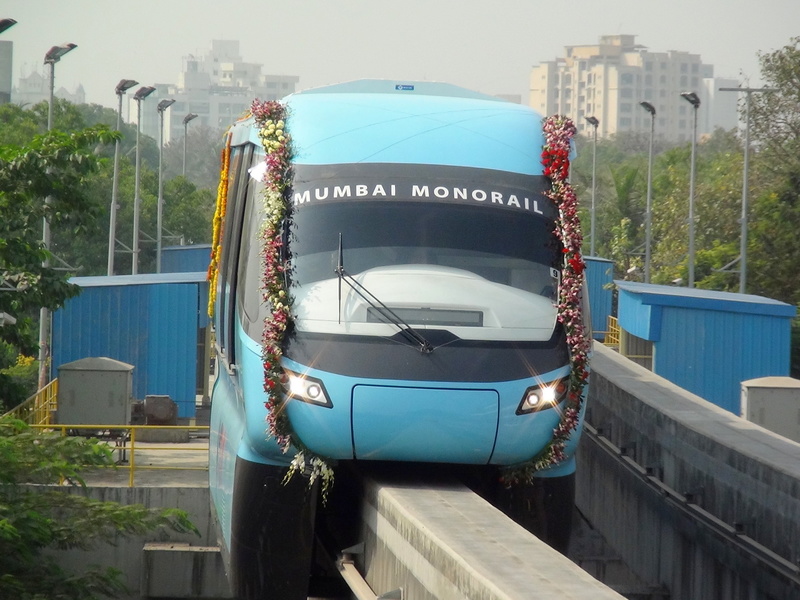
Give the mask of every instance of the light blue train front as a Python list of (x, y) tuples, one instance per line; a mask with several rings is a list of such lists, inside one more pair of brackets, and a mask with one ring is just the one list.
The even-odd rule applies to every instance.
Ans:
[[(542, 174), (542, 118), (526, 107), (445, 84), (361, 81), (301, 92), (286, 99), (293, 154), (292, 210), (283, 232), (289, 259), (293, 326), (283, 341), (287, 413), (295, 439), (335, 465), (338, 461), (403, 461), (501, 467), (530, 460), (548, 444), (561, 417), (570, 358), (555, 304), (563, 265), (563, 251), (554, 234), (557, 211), (546, 195), (551, 185)], [(264, 322), (271, 308), (262, 301), (263, 152), (252, 118), (234, 125), (215, 321), (219, 368), (212, 395), (210, 487), (234, 590), (244, 597), (304, 598), (306, 573), (295, 557), (310, 556), (314, 504), (302, 484), (282, 482), (294, 451), (284, 454), (269, 433), (261, 344)], [(569, 506), (575, 447), (581, 426), (566, 447), (567, 459), (540, 474)], [(570, 518), (557, 512), (556, 519), (568, 529)], [(284, 550), (272, 553), (270, 539)], [(284, 552), (288, 539), (296, 546)]]
[[(334, 254), (337, 237), (344, 227), (344, 265), (383, 302), (405, 310), (404, 322), (426, 335), (447, 336), (429, 357), (392, 339), (399, 332), (389, 323), (368, 323), (371, 308), (338, 280), (332, 269), (309, 276), (311, 283), (295, 280), (297, 330), (288, 342), (284, 366), (292, 373), (321, 382), (328, 397), (325, 406), (310, 402), (288, 401), (287, 408), (295, 434), (314, 452), (333, 459), (395, 460), (504, 465), (524, 461), (537, 453), (549, 439), (560, 415), (553, 409), (517, 414), (527, 389), (562, 379), (568, 373), (566, 349), (558, 334), (552, 295), (558, 281), (549, 264), (538, 266), (549, 294), (530, 296), (529, 281), (511, 286), (510, 278), (536, 279), (524, 257), (456, 256), (452, 247), (412, 238), (358, 241), (359, 248), (351, 248), (355, 230), (373, 224), (361, 221), (375, 208), (375, 220), (395, 201), (412, 201), (415, 212), (442, 211), (435, 236), (454, 238), (475, 233), (456, 229), (462, 219), (478, 220), (487, 239), (516, 218), (545, 224), (534, 230), (524, 224), (509, 233), (543, 237), (536, 241), (539, 264), (559, 260), (552, 238), (552, 209), (545, 206), (540, 152), (543, 144), (541, 117), (528, 108), (441, 83), (397, 84), (387, 81), (363, 81), (304, 92), (288, 97), (288, 126), (294, 147), (296, 220), (290, 243), (294, 261), (301, 265), (308, 255)], [(248, 434), (238, 453), (252, 460), (287, 461), (290, 457), (277, 454), (273, 441), (267, 438), (260, 376), (259, 311), (250, 335), (241, 339), (241, 359)], [(482, 327), (413, 319), (422, 308), (482, 314)], [(427, 246), (439, 255), (436, 261), (419, 259), (371, 260), (390, 246), (395, 255)], [(336, 205), (350, 211), (342, 223), (327, 215), (322, 225), (302, 218), (314, 211), (336, 211)], [(256, 129), (248, 121), (235, 128), (233, 145), (258, 141)], [(324, 226), (331, 228), (328, 244), (307, 247), (307, 237), (317, 237)], [(473, 265), (492, 267), (493, 259), (505, 280), (496, 281)], [(481, 250), (481, 239), (457, 240), (474, 254)], [(486, 314), (502, 302), (504, 315), (487, 324)], [(449, 208), (471, 210), (447, 223)], [(552, 473), (565, 474), (575, 468), (570, 460)], [(463, 276), (471, 270), (486, 275), (467, 282)], [(460, 344), (454, 356), (439, 358)], [(528, 323), (516, 317), (529, 310)], [(510, 370), (497, 363), (516, 363)]]

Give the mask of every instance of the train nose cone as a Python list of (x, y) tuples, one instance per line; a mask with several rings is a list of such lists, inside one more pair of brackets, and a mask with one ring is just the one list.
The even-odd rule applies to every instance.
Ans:
[(489, 462), (494, 447), (498, 423), (499, 395), (493, 390), (420, 388), (358, 385), (353, 390), (352, 422), (355, 456), (359, 459), (485, 464)]

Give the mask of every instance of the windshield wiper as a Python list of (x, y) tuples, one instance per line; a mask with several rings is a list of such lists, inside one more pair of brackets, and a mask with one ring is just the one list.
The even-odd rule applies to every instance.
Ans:
[(393, 325), (411, 342), (418, 347), (423, 354), (433, 353), (434, 348), (429, 342), (364, 286), (344, 270), (343, 257), (342, 234), (339, 233), (338, 263), (335, 272), (339, 279), (338, 303), (339, 323), (341, 323), (341, 303), (342, 299), (341, 286), (343, 280), (359, 296), (372, 307), (385, 323)]

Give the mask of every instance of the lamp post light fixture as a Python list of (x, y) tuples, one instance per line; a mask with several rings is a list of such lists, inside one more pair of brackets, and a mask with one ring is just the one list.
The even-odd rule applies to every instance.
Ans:
[[(107, 275), (111, 277), (114, 273), (114, 268), (116, 244), (116, 226), (118, 194), (119, 166), (119, 159), (121, 140), (117, 139), (115, 145), (112, 192), (110, 211), (109, 232), (109, 242), (107, 266)], [(127, 90), (138, 84), (137, 80), (123, 79), (116, 85), (115, 92), (118, 98), (117, 131), (121, 131), (122, 123), (122, 98)]]
[(690, 182), (689, 199), (689, 211), (688, 222), (689, 230), (688, 267), (688, 287), (693, 289), (695, 281), (695, 249), (694, 245), (695, 225), (694, 206), (695, 184), (696, 151), (697, 139), (697, 127), (698, 111), (701, 101), (695, 92), (683, 92), (679, 95), (691, 104), (694, 110), (692, 143), (691, 148)]
[[(50, 314), (46, 307), (41, 307), (40, 312), (39, 353), (39, 389), (43, 388), (48, 382), (49, 344), (50, 330), (49, 326)], [(73, 43), (67, 43), (51, 47), (45, 55), (44, 64), (50, 64), (49, 93), (49, 100), (47, 130), (51, 131), (53, 127), (54, 111), (54, 95), (55, 65), (66, 54), (78, 46)], [(51, 243), (51, 235), (49, 221), (46, 213), (43, 219), (43, 226), (42, 245), (45, 251), (49, 251)], [(42, 263), (43, 268), (49, 268), (49, 260), (46, 256)], [(45, 199), (45, 205), (50, 204), (51, 200), (49, 196)]]
[(643, 101), (639, 104), (651, 115), (651, 120), (648, 163), (646, 208), (645, 223), (645, 283), (650, 283), (651, 277), (651, 255), (652, 233), (652, 178), (655, 122), (656, 112), (655, 108), (650, 102)]
[(54, 75), (55, 63), (59, 62), (63, 56), (78, 46), (72, 43), (66, 43), (59, 46), (52, 46), (45, 55), (44, 64), (50, 64), (49, 106), (48, 113), (48, 123), (47, 127), (48, 131), (52, 130), (54, 110), (53, 104), (54, 96)]
[(584, 118), (594, 128), (593, 137), (592, 179), (591, 212), (591, 224), (590, 235), (591, 239), (590, 248), (590, 255), (595, 257), (595, 250), (596, 228), (595, 229), (596, 218), (596, 160), (597, 140), (599, 121), (595, 116), (589, 116)]
[(188, 123), (199, 116), (195, 113), (190, 112), (183, 118), (184, 132), (183, 157), (183, 167), (182, 174), (184, 178), (186, 175), (186, 163), (187, 145)]
[(135, 179), (134, 202), (133, 225), (132, 258), (132, 274), (138, 274), (140, 213), (140, 167), (141, 163), (140, 140), (142, 109), (142, 102), (157, 89), (151, 86), (143, 86), (137, 90), (134, 95), (134, 99), (137, 103), (137, 127), (136, 136)]
[(164, 118), (164, 112), (176, 101), (173, 99), (164, 99), (159, 102), (157, 108), (160, 119), (159, 148), (158, 196), (157, 207), (157, 256), (156, 273), (161, 273), (162, 243), (162, 226), (163, 204), (163, 152)]
[(13, 19), (9, 18), (0, 19), (0, 33), (5, 31), (17, 23), (17, 21)]

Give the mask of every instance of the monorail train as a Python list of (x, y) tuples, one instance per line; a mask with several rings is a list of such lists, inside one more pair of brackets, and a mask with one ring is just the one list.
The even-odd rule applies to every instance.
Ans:
[[(211, 501), (234, 593), (241, 598), (306, 598), (319, 492), (300, 475), (286, 477), (297, 447), (339, 469), (366, 461), (443, 464), (478, 469), (495, 483), (506, 466), (525, 463), (544, 450), (563, 417), (565, 383), (570, 375), (570, 348), (556, 309), (565, 261), (563, 244), (554, 232), (559, 217), (542, 164), (543, 118), (529, 108), (448, 84), (366, 80), (301, 91), (284, 99), (292, 145), (289, 211), (282, 222), (281, 249), (293, 320), (281, 342), (280, 364), (286, 389), (280, 417), (288, 419), (293, 445), (286, 453), (270, 428), (270, 398), (265, 390), (264, 325), (273, 308), (264, 299), (264, 149), (252, 116), (231, 128), (224, 219), (220, 226), (221, 251), (216, 279), (214, 318), (218, 364), (212, 395), (210, 447)], [(574, 494), (575, 448), (582, 428), (579, 422), (557, 463), (537, 472), (533, 483), (518, 485), (545, 498), (546, 533), (557, 546), (568, 533)], [(486, 497), (510, 497), (501, 483)], [(534, 505), (525, 491), (516, 507)]]

